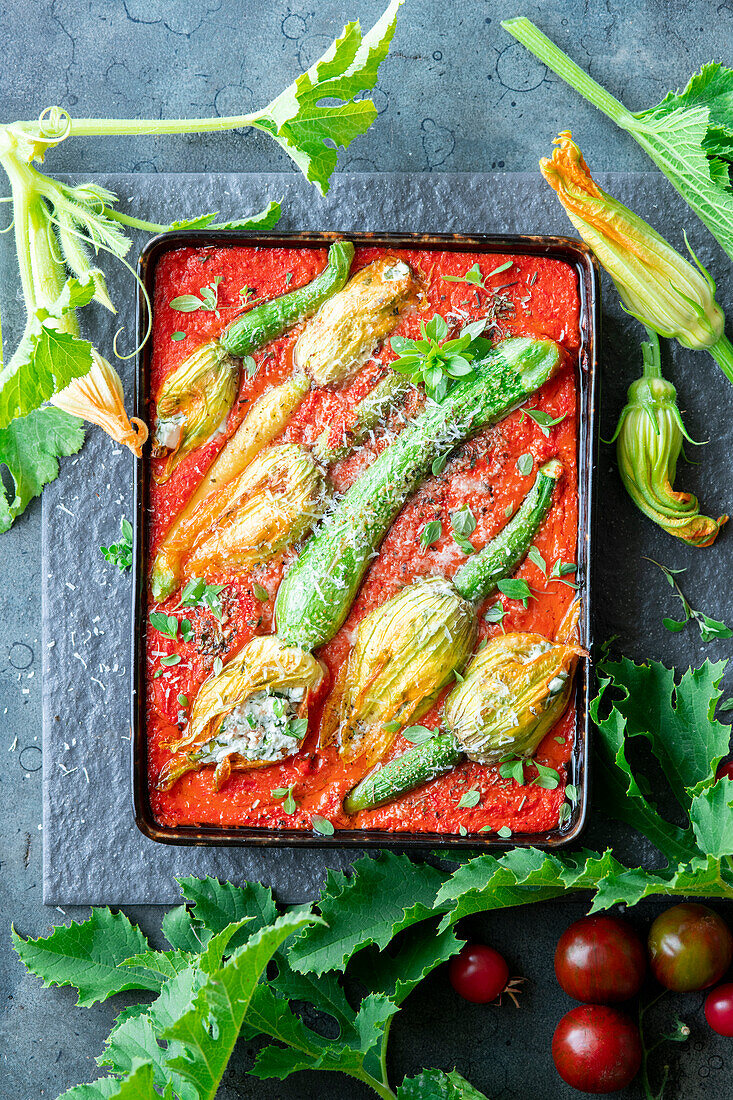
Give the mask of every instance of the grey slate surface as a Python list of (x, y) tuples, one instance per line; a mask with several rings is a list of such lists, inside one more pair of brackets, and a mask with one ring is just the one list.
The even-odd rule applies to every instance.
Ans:
[[(374, 127), (339, 158), (339, 171), (534, 171), (556, 130), (570, 125), (597, 170), (646, 171), (651, 164), (633, 141), (528, 56), (499, 27), (500, 20), (522, 11), (632, 108), (650, 105), (711, 58), (729, 61), (733, 5), (700, 0), (470, 0), (408, 0), (374, 97), (381, 115)], [(4, 79), (0, 85), (1, 118), (33, 117), (51, 102), (60, 102), (80, 116), (206, 115), (259, 105), (283, 87), (348, 20), (358, 15), (369, 26), (382, 10), (384, 0), (318, 0), (317, 4), (263, 0), (115, 0), (4, 0), (0, 25)], [(41, 503), (36, 500), (2, 540), (2, 632), (0, 636), (0, 794), (4, 814), (0, 872), (0, 1075), (2, 1100), (38, 1100), (99, 1075), (95, 1062), (124, 996), (89, 1010), (77, 1008), (72, 989), (43, 989), (12, 954), (7, 928), (11, 920), (23, 934), (40, 935), (51, 924), (87, 917), (83, 905), (58, 912), (42, 905), (41, 842)], [(515, 972), (528, 976), (521, 1010), (468, 1005), (452, 995), (441, 969), (411, 995), (392, 1029), (389, 1077), (395, 1083), (426, 1065), (457, 1067), (493, 1100), (525, 1100), (539, 1090), (549, 1100), (577, 1097), (555, 1074), (548, 1051), (558, 1017), (573, 1005), (555, 986), (551, 955), (560, 932), (587, 909), (587, 901), (565, 899), (506, 913), (485, 914), (464, 924), (463, 932), (499, 947)], [(602, 563), (617, 586), (603, 602), (600, 629), (619, 630), (621, 647), (679, 663), (732, 653), (731, 645), (701, 646), (664, 635), (657, 625), (672, 596), (637, 553), (646, 524), (612, 492), (616, 477), (606, 454), (601, 463), (610, 516), (615, 515), (619, 533), (603, 545)], [(47, 159), (51, 172), (158, 171), (295, 171), (281, 150), (264, 134), (235, 132), (184, 138), (94, 139), (65, 143)], [(666, 1100), (732, 1100), (730, 1041), (713, 1036), (704, 1024), (699, 995), (687, 995), (658, 1008), (661, 1023), (677, 1010), (692, 1027), (692, 1044), (663, 1049), (653, 1057), (653, 1072), (672, 1062)], [(365, 1100), (374, 1093), (338, 1075), (301, 1073), (282, 1083), (260, 1082), (247, 1075), (253, 1044), (241, 1044), (233, 1059), (218, 1100)], [(721, 384), (704, 357), (675, 351), (669, 372), (681, 383), (690, 427), (705, 439), (708, 409), (716, 431), (727, 412), (716, 408)], [(606, 318), (608, 344), (603, 435), (610, 435), (622, 392), (638, 359), (638, 328), (624, 317)], [(675, 563), (695, 565), (684, 582), (711, 612), (728, 586), (725, 553), (714, 558), (714, 569), (700, 573), (703, 555), (683, 552)], [(20, 333), (12, 238), (0, 236), (5, 350)], [(720, 500), (730, 480), (730, 451), (725, 440), (703, 468), (681, 469), (686, 479)], [(158, 947), (161, 909), (140, 904), (126, 910)], [(730, 267), (715, 256), (722, 303), (731, 310)], [(631, 912), (641, 932), (665, 902), (646, 901)], [(651, 611), (625, 618), (639, 589), (648, 593)], [(691, 214), (684, 213), (696, 246), (710, 239)], [(662, 539), (646, 548), (675, 565)], [(638, 1082), (623, 1094), (625, 1100), (641, 1100)], [(603, 825), (587, 842), (604, 843)], [(620, 554), (631, 535), (632, 553)], [(718, 908), (733, 919), (733, 905)]]
[[(61, 477), (47, 488), (43, 498), (43, 637), (44, 901), (55, 904), (97, 904), (168, 903), (176, 900), (175, 874), (209, 874), (238, 881), (252, 877), (273, 886), (281, 899), (292, 903), (314, 896), (328, 866), (344, 867), (354, 854), (254, 847), (194, 849), (161, 845), (142, 836), (133, 822), (129, 783), (130, 581), (102, 559), (98, 547), (115, 539), (120, 514), (131, 515), (131, 457), (114, 453), (102, 433), (93, 429), (81, 455), (63, 463)], [(123, 198), (135, 191), (137, 214), (155, 220), (215, 209), (232, 216), (261, 208), (269, 197), (284, 196), (283, 228), (385, 229), (424, 231), (567, 232), (567, 220), (551, 191), (536, 174), (356, 175), (338, 177), (327, 197), (319, 200), (300, 176), (190, 175), (99, 177)], [(612, 451), (603, 449), (598, 489), (603, 503), (596, 547), (595, 598), (600, 639), (621, 631), (628, 646), (647, 656), (655, 642), (663, 653), (670, 645), (656, 606), (666, 596), (664, 580), (650, 563), (637, 564), (639, 551), (678, 566), (695, 559), (694, 584), (715, 595), (716, 612), (728, 611), (733, 622), (733, 593), (714, 589), (717, 572), (726, 560), (726, 539), (703, 553), (671, 545), (635, 514), (610, 468)], [(684, 205), (657, 175), (609, 176), (605, 185), (677, 241)], [(680, 477), (689, 485), (731, 444), (733, 395), (717, 384), (722, 400), (705, 412), (705, 424), (696, 422), (694, 404), (689, 420), (692, 437), (715, 440), (705, 451), (703, 468), (685, 468)], [(606, 314), (606, 396), (614, 413), (621, 405), (622, 390), (637, 370), (638, 357), (619, 359), (614, 330), (623, 317), (611, 293)], [(694, 372), (694, 385), (685, 375), (681, 393), (690, 400), (714, 389), (716, 367), (706, 356), (689, 354), (684, 361)], [(704, 486), (703, 497), (709, 507), (721, 511), (733, 505), (728, 485)], [(701, 646), (692, 628), (676, 639), (678, 659), (697, 662)], [(130, 302), (132, 288), (116, 287), (115, 301)], [(108, 332), (90, 333), (101, 348), (109, 345)], [(133, 320), (123, 313), (122, 320), (131, 330)]]

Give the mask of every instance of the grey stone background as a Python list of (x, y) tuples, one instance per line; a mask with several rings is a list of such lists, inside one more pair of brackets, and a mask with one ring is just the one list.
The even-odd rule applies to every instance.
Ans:
[[(264, 103), (316, 57), (350, 17), (372, 25), (382, 1), (320, 2), (297, 8), (283, 3), (147, 0), (34, 3), (12, 0), (0, 5), (3, 69), (0, 108), (3, 118), (31, 117), (55, 101), (78, 115), (146, 116), (227, 114)], [(646, 171), (650, 165), (638, 148), (531, 59), (498, 27), (501, 18), (518, 12), (513, 3), (407, 1), (375, 98), (381, 118), (340, 160), (341, 171), (532, 171), (557, 130), (569, 124), (597, 170)], [(9, 953), (8, 924), (35, 936), (64, 916), (41, 905), (41, 752), (40, 507), (37, 502), (3, 540), (0, 657), (0, 786), (4, 826), (0, 862), (0, 981), (5, 1011), (0, 1019), (0, 1096), (5, 1100), (36, 1100), (97, 1075), (94, 1060), (121, 1002), (81, 1011), (69, 990), (42, 990)], [(555, 1021), (570, 1005), (552, 977), (552, 954), (559, 932), (585, 909), (581, 901), (477, 918), (465, 931), (495, 944), (529, 981), (521, 1010), (472, 1007), (459, 1002), (438, 972), (409, 1001), (394, 1030), (393, 1081), (426, 1065), (456, 1066), (493, 1099), (525, 1098), (539, 1086), (551, 1100), (575, 1095), (555, 1076), (548, 1053)], [(729, 60), (733, 9), (727, 4), (569, 0), (524, 5), (522, 9), (632, 108), (653, 103), (707, 59)], [(731, 655), (729, 642), (703, 647), (690, 632), (672, 639), (659, 626), (660, 615), (672, 613), (666, 587), (640, 555), (648, 552), (673, 566), (695, 566), (684, 582), (695, 605), (733, 622), (726, 536), (710, 552), (687, 551), (657, 537), (622, 501), (607, 451), (600, 469), (604, 507), (598, 550), (597, 637), (619, 632), (626, 651), (680, 664)], [(246, 133), (196, 137), (67, 142), (48, 160), (51, 172), (289, 171), (289, 162), (264, 135)], [(707, 357), (676, 352), (668, 369), (683, 394), (689, 429), (696, 438), (713, 438), (700, 467), (683, 468), (685, 487), (700, 488), (710, 509), (730, 507), (731, 400)], [(689, 1047), (673, 1049), (670, 1098), (731, 1097), (729, 1041), (714, 1039), (705, 1029), (698, 995), (659, 1008), (662, 1016), (678, 1009), (694, 1031)], [(261, 1098), (361, 1097), (368, 1094), (344, 1079), (303, 1074), (280, 1085), (247, 1078), (248, 1049), (235, 1057), (221, 1096)], [(609, 435), (623, 390), (637, 370), (639, 337), (632, 324), (612, 314), (606, 317), (603, 435)], [(3, 319), (8, 345), (16, 334), (17, 305), (8, 239), (2, 237)], [(731, 310), (730, 266), (710, 247), (723, 304)], [(162, 910), (137, 906), (128, 911), (154, 939)], [(661, 906), (647, 903), (632, 912), (641, 929)], [(694, 243), (707, 248), (710, 240), (689, 214)], [(76, 607), (70, 592), (63, 628), (71, 629)], [(604, 825), (599, 822), (588, 842), (602, 843)], [(65, 916), (81, 919), (87, 910), (68, 907)], [(78, 566), (69, 548), (69, 569)]]

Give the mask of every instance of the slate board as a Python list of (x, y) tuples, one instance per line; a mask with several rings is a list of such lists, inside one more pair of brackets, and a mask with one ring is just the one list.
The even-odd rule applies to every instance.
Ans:
[[(272, 886), (285, 903), (314, 897), (329, 867), (343, 868), (359, 855), (355, 852), (171, 847), (149, 841), (138, 832), (132, 816), (129, 773), (130, 623), (131, 583), (103, 560), (98, 548), (116, 540), (120, 515), (131, 515), (132, 458), (117, 452), (99, 430), (91, 429), (82, 454), (62, 463), (62, 474), (43, 495), (43, 637), (44, 901), (48, 904), (167, 904), (179, 900), (174, 875), (213, 875), (236, 882), (251, 878)], [(304, 229), (559, 233), (572, 235), (572, 229), (553, 194), (536, 174), (419, 174), (412, 175), (354, 174), (336, 176), (328, 195), (321, 199), (300, 175), (115, 175), (95, 177), (122, 197), (120, 208), (160, 222), (217, 209), (223, 217), (239, 217), (263, 207), (270, 198), (283, 198), (282, 228)], [(733, 623), (733, 587), (729, 583), (729, 534), (705, 552), (678, 545), (639, 516), (622, 492), (610, 448), (603, 448), (596, 484), (600, 499), (593, 592), (597, 640), (617, 634), (623, 650), (631, 656), (657, 656), (680, 666), (726, 655), (725, 642), (703, 646), (693, 627), (673, 637), (663, 629), (660, 618), (678, 610), (662, 576), (643, 554), (677, 567), (696, 565), (683, 583), (693, 603)], [(733, 441), (733, 392), (708, 356), (675, 347), (667, 372), (679, 386), (691, 435), (712, 443), (696, 455), (704, 465), (681, 467), (679, 482), (687, 489), (698, 490), (710, 512), (733, 511), (729, 472)], [(663, 178), (656, 174), (608, 174), (599, 178), (603, 186), (642, 214), (681, 249), (684, 225), (702, 261), (710, 265), (722, 288), (730, 284), (730, 263)], [(621, 312), (612, 287), (605, 297), (602, 436), (610, 436), (629, 382), (639, 373), (639, 326)], [(113, 300), (127, 305), (121, 317), (132, 342), (134, 286), (120, 268), (110, 278)], [(119, 322), (97, 310), (85, 335), (107, 349)], [(610, 839), (606, 821), (593, 821), (585, 841), (601, 848)], [(613, 838), (639, 855), (639, 844), (615, 830)], [(135, 360), (121, 365), (129, 395)], [(654, 860), (648, 845), (640, 854)]]

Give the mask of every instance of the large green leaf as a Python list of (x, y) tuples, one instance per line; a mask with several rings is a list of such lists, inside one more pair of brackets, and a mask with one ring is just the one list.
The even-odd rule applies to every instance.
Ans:
[(330, 872), (318, 905), (325, 924), (310, 927), (296, 939), (289, 952), (290, 965), (298, 971), (320, 974), (333, 969), (342, 970), (354, 953), (371, 944), (384, 948), (399, 931), (434, 914), (433, 908), (437, 893), (446, 875), (429, 865), (414, 864), (407, 856), (385, 852), (375, 859), (366, 857), (356, 862), (349, 877), (341, 872)]
[(12, 938), (15, 949), (27, 969), (41, 978), (45, 986), (74, 986), (78, 991), (78, 1005), (87, 1007), (116, 993), (133, 989), (159, 991), (160, 975), (156, 971), (120, 966), (123, 961), (148, 949), (148, 943), (141, 931), (122, 913), (115, 913), (105, 908), (94, 908), (89, 919), (83, 922), (57, 926), (48, 937), (26, 941), (12, 929)]
[(8, 427), (0, 429), (0, 466), (5, 465), (14, 483), (15, 493), (13, 500), (9, 500), (0, 479), (0, 533), (8, 530), (17, 516), (21, 514), (33, 498), (41, 493), (44, 485), (58, 477), (59, 467), (58, 458), (78, 452), (84, 441), (85, 431), (81, 420), (53, 407), (45, 407), (11, 423)]
[(376, 117), (377, 111), (370, 99), (354, 99), (358, 94), (374, 87), (380, 65), (386, 56), (394, 32), (397, 12), (403, 0), (391, 0), (389, 6), (372, 30), (363, 36), (359, 22), (349, 23), (320, 60), (298, 78), (262, 111), (247, 118), (248, 123), (269, 133), (282, 147), (311, 182), (324, 194), (337, 162), (337, 150), (348, 146), (353, 139), (367, 130)]
[(178, 880), (183, 896), (193, 904), (193, 914), (196, 921), (205, 928), (209, 935), (223, 931), (230, 923), (248, 918), (252, 918), (252, 923), (248, 928), (248, 934), (274, 922), (278, 914), (271, 890), (257, 883), (247, 883), (243, 886), (220, 882), (214, 878), (208, 877), (201, 879), (189, 877)]
[(693, 801), (690, 813), (694, 831), (702, 851), (711, 856), (717, 858), (733, 855), (733, 780), (724, 777), (710, 787), (697, 794)]
[(456, 1071), (448, 1073), (438, 1069), (426, 1069), (416, 1076), (403, 1081), (396, 1091), (397, 1100), (488, 1100), (485, 1094), (481, 1093)]
[[(676, 685), (674, 671), (655, 661), (637, 664), (625, 657), (617, 662), (604, 662), (601, 667), (604, 676), (610, 676), (623, 697), (614, 701), (612, 714), (616, 713), (624, 720), (623, 732), (626, 736), (647, 738), (663, 769), (667, 780), (683, 808), (689, 809), (691, 789), (710, 781), (721, 758), (728, 752), (730, 728), (714, 720), (715, 709), (721, 695), (720, 685), (727, 662), (706, 662), (698, 669), (688, 669)], [(603, 679), (599, 700), (594, 709), (595, 720), (609, 681)]]
[(209, 976), (196, 995), (191, 1007), (163, 1031), (162, 1038), (185, 1046), (185, 1053), (175, 1053), (165, 1061), (169, 1069), (182, 1077), (198, 1091), (199, 1100), (213, 1100), (237, 1039), (258, 983), (268, 963), (279, 946), (294, 933), (317, 918), (300, 914), (287, 914), (256, 933), (219, 969)]

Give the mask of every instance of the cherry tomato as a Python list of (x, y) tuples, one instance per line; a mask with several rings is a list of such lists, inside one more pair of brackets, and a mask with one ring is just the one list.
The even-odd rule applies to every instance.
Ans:
[(698, 903), (683, 903), (669, 909), (656, 918), (650, 929), (648, 943), (652, 973), (660, 983), (670, 989), (679, 992), (701, 990), (713, 985), (725, 974), (733, 959), (733, 936), (724, 920), (712, 910)]
[(590, 916), (574, 922), (561, 936), (555, 952), (555, 972), (561, 988), (570, 996), (579, 1001), (596, 1004), (609, 1004), (629, 999), (639, 992), (646, 973), (646, 959), (645, 950), (641, 940), (631, 925), (622, 919), (606, 916)]
[(725, 777), (733, 780), (733, 760), (731, 760), (720, 764), (716, 772), (716, 781)]
[(449, 965), (449, 976), (452, 986), (461, 997), (473, 1003), (487, 1003), (496, 999), (505, 989), (509, 981), (509, 971), (506, 961), (497, 951), (488, 946), (466, 944), (457, 956), (452, 959)]
[(728, 983), (720, 986), (710, 992), (706, 997), (704, 1009), (706, 1019), (712, 1030), (723, 1036), (733, 1037), (733, 983)]
[(593, 1004), (578, 1006), (566, 1014), (557, 1025), (552, 1042), (552, 1056), (558, 1073), (565, 1082), (577, 1090), (594, 1094), (605, 1094), (625, 1088), (635, 1077), (641, 1065), (642, 1049), (638, 1028), (628, 1016), (617, 1009)]

